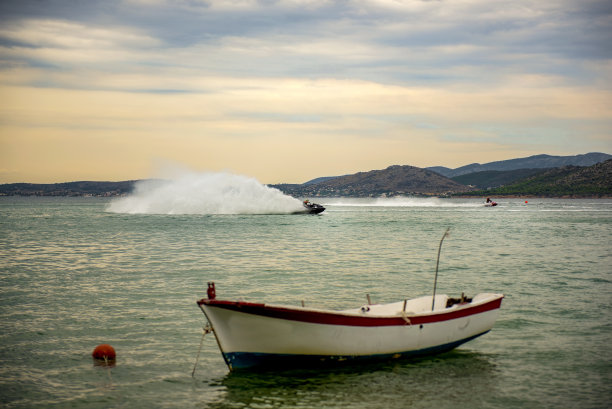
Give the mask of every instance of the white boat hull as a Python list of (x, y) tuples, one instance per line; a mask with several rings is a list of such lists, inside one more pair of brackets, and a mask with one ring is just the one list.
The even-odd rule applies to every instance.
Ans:
[(280, 365), (289, 366), (289, 362), (315, 363), (353, 359), (390, 358), (438, 353), (451, 349), (489, 331), (495, 323), (503, 295), (499, 294), (479, 294), (472, 301), (446, 308), (446, 295), (436, 295), (436, 309), (431, 311), (431, 296), (408, 301), (404, 310), (404, 302), (382, 305), (365, 306), (361, 309), (337, 311), (204, 299), (197, 302), (212, 326), (220, 349), (228, 366), (232, 369), (263, 365)]

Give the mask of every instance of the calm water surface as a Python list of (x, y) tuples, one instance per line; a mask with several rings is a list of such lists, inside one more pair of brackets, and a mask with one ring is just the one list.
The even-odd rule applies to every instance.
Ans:
[[(0, 199), (0, 406), (10, 408), (66, 407), (79, 408), (515, 408), (607, 408), (612, 404), (612, 200), (499, 200), (498, 208), (484, 208), (478, 200), (409, 199), (390, 201), (321, 199), (328, 208), (322, 215), (188, 215), (122, 214), (107, 212), (107, 198), (9, 198)], [(490, 333), (451, 352), (431, 358), (316, 370), (299, 370), (283, 372), (228, 372), (212, 335), (206, 337), (194, 379), (191, 375), (205, 320), (195, 301), (205, 296), (206, 281), (216, 281), (218, 298), (307, 305), (334, 308), (352, 308), (364, 304), (368, 292), (374, 302), (391, 302), (431, 293), (437, 246), (446, 227), (452, 230), (442, 249), (438, 292), (451, 295), (499, 292), (506, 294), (497, 324)], [(118, 352), (117, 364), (111, 369), (92, 365), (91, 352), (99, 343), (110, 343)]]

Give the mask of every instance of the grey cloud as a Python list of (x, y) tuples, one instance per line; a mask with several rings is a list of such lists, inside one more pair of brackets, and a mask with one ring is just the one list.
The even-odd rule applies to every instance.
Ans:
[[(158, 40), (161, 59), (138, 62), (145, 65), (170, 64), (173, 58), (164, 59), (163, 55), (190, 48), (208, 53), (183, 60), (174, 59), (173, 63), (217, 72), (268, 76), (349, 77), (387, 82), (402, 82), (473, 81), (460, 71), (464, 67), (473, 67), (473, 77), (494, 75), (491, 70), (500, 69), (510, 72), (561, 75), (574, 82), (588, 81), (582, 61), (608, 59), (611, 55), (611, 7), (609, 1), (529, 1), (500, 2), (487, 0), (477, 3), (445, 2), (413, 2), (404, 7), (384, 7), (368, 1), (348, 1), (313, 3), (307, 7), (275, 1), (261, 1), (244, 8), (217, 8), (212, 1), (145, 2), (112, 0), (86, 1), (60, 0), (6, 0), (0, 3), (0, 22), (4, 26), (26, 19), (59, 19), (96, 27), (130, 28)], [(252, 50), (226, 47), (230, 38), (257, 39)], [(321, 41), (338, 46), (336, 53), (309, 51), (307, 46)], [(4, 46), (14, 46), (10, 39), (0, 38)], [(291, 44), (303, 51), (292, 50)]]

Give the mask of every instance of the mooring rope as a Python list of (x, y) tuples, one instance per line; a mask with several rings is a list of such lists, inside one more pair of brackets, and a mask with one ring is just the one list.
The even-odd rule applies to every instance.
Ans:
[(105, 355), (104, 357), (105, 365), (109, 379), (109, 380), (112, 384), (111, 370), (109, 364), (108, 357)]
[(203, 344), (204, 339), (205, 335), (213, 331), (213, 329), (209, 322), (203, 328), (203, 332), (198, 351), (196, 359), (192, 373), (192, 377), (195, 377), (194, 376), (199, 359), (199, 358)]

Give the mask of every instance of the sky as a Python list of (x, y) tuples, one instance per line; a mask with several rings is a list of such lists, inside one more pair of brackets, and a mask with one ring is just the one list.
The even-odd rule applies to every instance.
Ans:
[(301, 183), (320, 176), (335, 176), (399, 165), (455, 167), (540, 154), (572, 155), (590, 152), (612, 153), (612, 2), (605, 0), (335, 0), (234, 0), (3, 0), (0, 4), (0, 183), (26, 182), (49, 183), (83, 180), (116, 181), (151, 177), (168, 162), (201, 172), (228, 172), (253, 177), (263, 183)]

